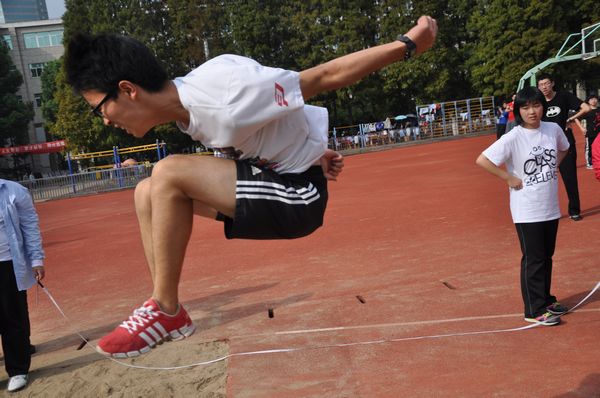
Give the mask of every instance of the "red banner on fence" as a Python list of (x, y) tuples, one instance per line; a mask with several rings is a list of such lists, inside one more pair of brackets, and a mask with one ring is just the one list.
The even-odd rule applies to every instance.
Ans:
[(6, 147), (0, 148), (0, 155), (19, 154), (31, 153), (36, 154), (49, 153), (60, 152), (65, 148), (66, 144), (66, 140), (59, 140), (55, 141), (25, 145), (13, 147)]

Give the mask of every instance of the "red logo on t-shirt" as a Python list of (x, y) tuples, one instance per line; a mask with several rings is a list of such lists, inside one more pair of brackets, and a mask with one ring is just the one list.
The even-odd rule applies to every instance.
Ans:
[(277, 83), (275, 83), (275, 102), (280, 106), (288, 106), (288, 103), (285, 99), (285, 95), (283, 87), (281, 86)]

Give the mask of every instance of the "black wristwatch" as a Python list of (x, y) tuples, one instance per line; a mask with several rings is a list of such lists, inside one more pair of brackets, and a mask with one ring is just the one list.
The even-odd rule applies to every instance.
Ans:
[(411, 39), (404, 35), (398, 35), (397, 40), (403, 42), (406, 46), (406, 50), (404, 58), (405, 61), (411, 58), (416, 52), (417, 47), (416, 45)]

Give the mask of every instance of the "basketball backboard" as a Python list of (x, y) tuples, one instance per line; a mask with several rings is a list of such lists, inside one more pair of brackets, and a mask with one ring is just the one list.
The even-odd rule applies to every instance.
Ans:
[(600, 22), (581, 29), (582, 59), (585, 60), (590, 59), (600, 55)]

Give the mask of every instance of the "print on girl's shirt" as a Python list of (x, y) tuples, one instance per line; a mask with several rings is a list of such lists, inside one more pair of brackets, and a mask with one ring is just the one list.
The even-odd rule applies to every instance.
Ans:
[(557, 179), (558, 178), (558, 174), (556, 170), (557, 162), (557, 154), (555, 149), (550, 149), (540, 146), (534, 146), (529, 154), (532, 157), (524, 162), (524, 172), (526, 176), (524, 180), (524, 185), (529, 186)]

